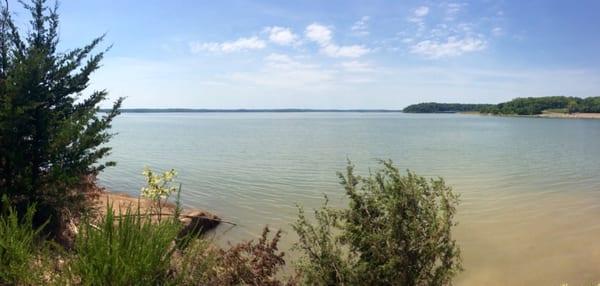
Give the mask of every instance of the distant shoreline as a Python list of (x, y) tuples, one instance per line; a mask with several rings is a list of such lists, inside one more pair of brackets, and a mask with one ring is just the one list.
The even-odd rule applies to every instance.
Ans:
[(545, 113), (534, 115), (528, 115), (506, 114), (495, 114), (475, 112), (457, 112), (457, 114), (472, 115), (484, 116), (505, 117), (513, 117), (536, 118), (541, 118), (564, 119), (600, 119), (600, 113), (570, 113), (572, 114), (566, 113)]
[[(123, 113), (248, 113), (271, 112), (283, 112), (287, 113), (294, 112), (356, 112), (371, 113), (375, 112), (380, 113), (384, 112), (395, 113), (402, 113), (403, 111), (399, 109), (301, 109), (297, 108), (277, 109), (199, 109), (177, 108), (125, 108), (120, 110)], [(106, 112), (111, 109), (100, 109), (100, 112)]]
[(535, 117), (550, 118), (555, 118), (574, 119), (600, 119), (600, 113), (548, 113), (544, 113), (539, 115)]

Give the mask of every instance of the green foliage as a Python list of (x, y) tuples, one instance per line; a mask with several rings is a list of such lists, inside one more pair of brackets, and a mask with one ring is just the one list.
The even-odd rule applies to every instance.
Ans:
[(577, 112), (582, 112), (586, 113), (595, 112), (600, 112), (600, 97), (593, 97), (583, 98), (559, 96), (554, 96), (550, 97), (539, 97), (519, 98), (487, 108), (481, 110), (481, 113), (513, 115), (535, 115), (543, 113), (544, 111), (557, 110), (565, 110), (570, 113)]
[[(0, 285), (28, 285), (41, 284), (45, 261), (43, 255), (45, 243), (38, 237), (42, 227), (35, 229), (32, 226), (32, 222), (35, 211), (35, 207), (31, 206), (27, 209), (25, 214), (19, 217), (13, 207), (6, 206), (3, 213), (0, 214)], [(7, 200), (4, 200), (5, 205)]]
[(569, 112), (574, 113), (572, 112), (591, 113), (600, 113), (600, 97), (588, 97), (576, 102), (572, 103), (568, 106)]
[(529, 115), (535, 115), (540, 114), (544, 111), (550, 109), (558, 109), (567, 108), (570, 103), (580, 101), (581, 99), (573, 97), (555, 96), (549, 97), (539, 97), (517, 98), (505, 103), (501, 103), (489, 110), (482, 110), (481, 113), (504, 114)]
[(75, 247), (75, 253), (71, 265), (73, 281), (79, 280), (83, 285), (161, 285), (167, 283), (172, 255), (177, 248), (175, 243), (180, 227), (179, 222), (170, 219), (155, 223), (138, 212), (133, 212), (129, 209), (124, 215), (117, 216), (113, 213), (112, 206), (109, 206), (107, 214), (99, 223), (97, 228), (87, 221), (83, 224), (82, 233), (78, 235)]
[(444, 113), (467, 112), (477, 112), (485, 108), (493, 106), (489, 104), (469, 104), (447, 103), (437, 103), (431, 102), (429, 103), (422, 103), (410, 105), (403, 109), (403, 112), (408, 113)]
[(537, 115), (550, 110), (565, 110), (569, 112), (596, 113), (600, 112), (600, 97), (593, 97), (583, 98), (559, 96), (553, 96), (549, 97), (539, 97), (517, 98), (507, 102), (495, 105), (489, 104), (463, 104), (431, 103), (423, 103), (411, 105), (405, 108), (402, 112), (413, 113), (442, 113), (465, 112), (478, 112), (487, 114), (504, 115)]
[(114, 117), (118, 114), (122, 99), (117, 100), (109, 111), (102, 116), (98, 115), (99, 104), (107, 98), (107, 91), (93, 91), (88, 97), (81, 96), (89, 84), (91, 74), (99, 68), (105, 51), (93, 53), (104, 37), (93, 39), (87, 46), (64, 52), (59, 52), (59, 18), (56, 6), (48, 7), (45, 0), (33, 0), (21, 3), (31, 16), (30, 29), (24, 38), (13, 20), (5, 2), (0, 3), (0, 190), (22, 214), (29, 204), (36, 204), (37, 208), (34, 223), (38, 225), (49, 220), (49, 230), (56, 230), (65, 209), (77, 214), (86, 210), (85, 193), (93, 182), (92, 178), (105, 167), (115, 164), (111, 162), (103, 164), (99, 162), (111, 149), (105, 145), (112, 136), (107, 132)]
[(341, 243), (339, 234), (342, 228), (341, 222), (342, 220), (340, 211), (327, 207), (328, 201), (326, 197), (325, 203), (322, 208), (314, 210), (314, 218), (316, 223), (313, 225), (307, 217), (303, 208), (299, 207), (299, 216), (297, 222), (292, 225), (298, 235), (299, 239), (294, 248), (302, 253), (303, 257), (297, 262), (296, 267), (302, 278), (304, 284), (311, 285), (346, 285), (351, 284), (355, 279), (352, 266), (356, 264), (356, 256), (344, 249), (345, 246)]
[(304, 284), (316, 285), (450, 285), (452, 278), (461, 270), (460, 251), (450, 232), (455, 225), (453, 220), (458, 202), (457, 197), (442, 179), (427, 180), (410, 172), (403, 176), (391, 161), (384, 161), (380, 170), (365, 179), (354, 175), (353, 167), (350, 163), (345, 175), (340, 174), (341, 182), (350, 201), (349, 209), (335, 210), (328, 207), (315, 211), (316, 224), (310, 224), (301, 209), (299, 218), (294, 227), (300, 238), (297, 247), (304, 255), (299, 265)]

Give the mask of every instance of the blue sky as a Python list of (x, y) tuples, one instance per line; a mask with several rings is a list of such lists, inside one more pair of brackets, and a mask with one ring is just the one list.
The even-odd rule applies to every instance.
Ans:
[[(125, 107), (253, 108), (402, 108), (409, 104), (426, 101), (450, 102), (495, 103), (522, 96), (566, 95), (583, 97), (600, 95), (600, 38), (598, 34), (600, 1), (507, 1), (497, 0), (463, 1), (193, 1), (62, 0), (60, 4), (62, 48), (66, 49), (81, 46), (98, 34), (107, 33), (106, 45), (113, 44), (100, 71), (95, 74), (91, 88), (108, 90), (112, 98), (126, 96)], [(18, 8), (16, 18), (23, 24), (27, 19)], [(9, 1), (11, 7), (17, 7), (16, 1)]]

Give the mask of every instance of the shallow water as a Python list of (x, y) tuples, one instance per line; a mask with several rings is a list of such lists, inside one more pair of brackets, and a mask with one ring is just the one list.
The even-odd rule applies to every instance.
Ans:
[(258, 235), (265, 224), (286, 231), (282, 246), (287, 249), (294, 237), (288, 225), (295, 220), (297, 202), (308, 209), (318, 207), (326, 194), (334, 205), (343, 205), (343, 189), (339, 186), (336, 171), (343, 171), (348, 157), (356, 164), (358, 173), (364, 174), (377, 166), (377, 159), (392, 158), (400, 168), (413, 170), (424, 176), (441, 176), (461, 195), (456, 236), (462, 248), (465, 271), (457, 279), (458, 285), (559, 285), (565, 282), (576, 285), (600, 282), (600, 198), (600, 120), (579, 120), (496, 117), (450, 114), (346, 113), (188, 113), (184, 114), (124, 114), (115, 121), (113, 129), (118, 133), (110, 144), (114, 148), (110, 159), (118, 162), (117, 167), (108, 169), (100, 177), (101, 183), (111, 190), (137, 194), (143, 183), (141, 172), (144, 166), (160, 169), (176, 168), (183, 186), (182, 198), (185, 205), (209, 210), (240, 225), (234, 228), (222, 227), (215, 236), (219, 241), (237, 241)]

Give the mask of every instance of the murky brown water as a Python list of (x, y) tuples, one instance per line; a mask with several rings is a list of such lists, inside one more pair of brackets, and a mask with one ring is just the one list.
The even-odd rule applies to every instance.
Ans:
[(102, 182), (111, 189), (135, 194), (143, 183), (140, 173), (144, 166), (178, 169), (184, 190), (183, 199), (186, 205), (207, 209), (238, 223), (238, 227), (231, 229), (221, 228), (216, 237), (221, 241), (236, 241), (256, 236), (264, 225), (281, 228), (287, 233), (283, 241), (284, 248), (289, 247), (294, 238), (288, 225), (295, 220), (297, 202), (308, 208), (319, 207), (326, 193), (334, 205), (343, 205), (343, 189), (339, 186), (335, 172), (344, 169), (347, 156), (352, 159), (361, 174), (376, 166), (376, 158), (391, 158), (402, 168), (409, 168), (424, 176), (442, 176), (461, 195), (456, 236), (462, 248), (465, 271), (457, 279), (457, 285), (561, 285), (588, 285), (600, 282), (600, 185), (600, 120), (573, 120), (526, 118), (509, 118), (457, 115), (423, 115), (356, 113), (219, 113), (215, 114), (124, 114), (113, 126), (119, 134), (113, 141), (114, 152), (111, 158), (119, 163), (101, 176)]

